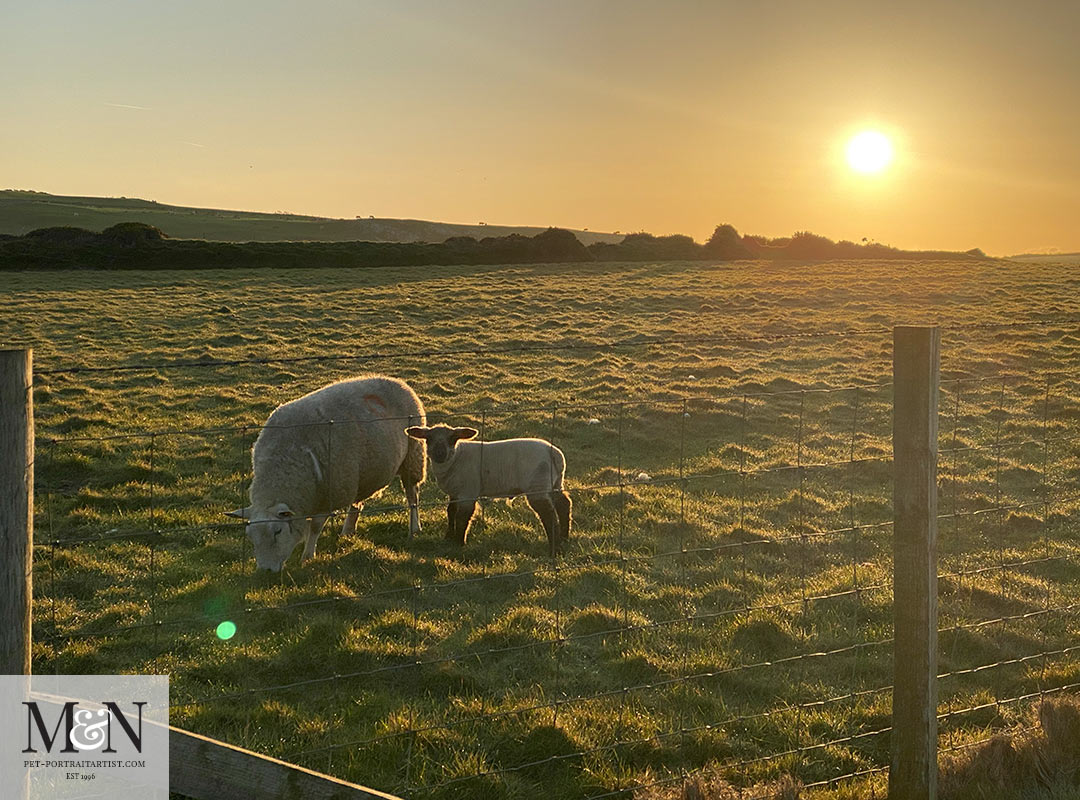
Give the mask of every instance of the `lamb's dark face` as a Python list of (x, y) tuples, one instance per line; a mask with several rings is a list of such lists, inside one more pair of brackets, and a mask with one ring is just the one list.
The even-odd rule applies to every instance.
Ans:
[(478, 433), (474, 428), (454, 428), (444, 425), (438, 425), (431, 427), (411, 427), (406, 429), (406, 433), (413, 438), (426, 440), (428, 453), (433, 463), (440, 464), (447, 462), (452, 456), (457, 443), (461, 440), (474, 438)]
[(427, 440), (428, 452), (431, 458), (434, 463), (445, 463), (450, 457), (456, 445), (458, 440), (452, 436), (452, 429), (437, 429), (432, 431)]

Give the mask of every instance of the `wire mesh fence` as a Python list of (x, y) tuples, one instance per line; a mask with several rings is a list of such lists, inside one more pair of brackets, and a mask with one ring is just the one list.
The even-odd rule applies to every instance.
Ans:
[[(889, 763), (893, 649), (892, 544), (892, 383), (884, 371), (874, 380), (835, 384), (763, 379), (704, 394), (675, 390), (599, 403), (554, 393), (550, 402), (456, 407), (453, 396), (425, 397), (429, 420), (476, 427), (482, 439), (543, 436), (565, 452), (573, 531), (558, 557), (549, 558), (540, 523), (525, 503), (483, 499), (464, 548), (445, 542), (446, 500), (430, 476), (421, 493), (423, 532), (409, 540), (405, 500), (397, 483), (365, 504), (355, 535), (338, 536), (343, 509), (329, 519), (315, 558), (274, 576), (257, 575), (243, 525), (223, 513), (247, 502), (252, 446), (262, 420), (240, 425), (144, 430), (135, 422), (107, 435), (81, 434), (78, 420), (64, 420), (38, 433), (34, 657), (37, 672), (170, 672), (173, 720), (184, 727), (408, 797), (531, 796), (546, 790), (581, 797), (645, 796), (696, 774), (720, 775), (750, 797), (768, 795), (770, 782), (791, 774), (808, 787), (879, 779)], [(1080, 385), (1068, 368), (1026, 373), (963, 362), (959, 343), (974, 330), (947, 329), (939, 405), (939, 718), (943, 749), (968, 748), (991, 728), (1015, 722), (1025, 704), (1080, 687)], [(887, 328), (836, 333), (677, 342), (682, 347), (802, 348), (801, 357), (827, 338), (861, 337), (880, 353), (888, 352)], [(191, 372), (267, 364), (268, 358), (241, 362), (171, 365)], [(80, 372), (57, 366), (38, 371), (50, 381)], [(989, 335), (1003, 336), (1036, 323), (998, 325)], [(282, 400), (316, 387), (282, 387)], [(435, 361), (460, 354), (422, 353)]]

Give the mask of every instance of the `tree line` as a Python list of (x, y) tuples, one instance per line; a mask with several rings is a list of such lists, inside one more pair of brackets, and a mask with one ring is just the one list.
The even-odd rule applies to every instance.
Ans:
[(781, 239), (739, 234), (731, 224), (719, 225), (703, 245), (684, 235), (656, 236), (642, 232), (629, 234), (617, 243), (582, 244), (572, 232), (554, 227), (531, 237), (515, 234), (497, 237), (454, 236), (440, 243), (414, 242), (255, 242), (239, 243), (171, 238), (154, 226), (129, 221), (109, 227), (99, 233), (75, 227), (40, 228), (20, 236), (0, 235), (0, 270), (85, 269), (182, 269), (338, 267), (517, 264), (542, 263), (666, 261), (798, 260), (986, 257), (977, 249), (961, 253), (942, 251), (905, 251), (875, 243), (836, 242), (806, 231)]

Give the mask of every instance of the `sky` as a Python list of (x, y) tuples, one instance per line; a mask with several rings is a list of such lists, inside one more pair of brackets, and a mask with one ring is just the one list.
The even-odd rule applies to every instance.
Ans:
[[(719, 2), (604, 0), (485, 1), (231, 0), (222, 1), (0, 0), (0, 186), (65, 194), (139, 197), (171, 204), (345, 217), (364, 216), (689, 234), (702, 242), (720, 222), (744, 232), (777, 237), (804, 229), (836, 239), (869, 239), (903, 248), (982, 249), (995, 254), (1080, 250), (1080, 3), (1074, 1)], [(846, 164), (843, 148), (851, 136), (869, 128), (889, 136), (896, 158), (881, 174), (859, 175)]]

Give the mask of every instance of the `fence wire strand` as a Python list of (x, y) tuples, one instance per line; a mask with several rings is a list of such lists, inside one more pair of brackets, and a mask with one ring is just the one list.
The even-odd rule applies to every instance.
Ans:
[[(404, 747), (394, 789), (416, 798), (567, 764), (581, 770), (674, 748), (662, 777), (593, 792), (592, 800), (677, 784), (704, 775), (694, 737), (758, 730), (763, 745), (730, 747), (711, 769), (734, 781), (746, 799), (767, 796), (750, 778), (794, 768), (808, 789), (871, 778), (887, 771), (887, 711), (893, 686), (882, 680), (894, 642), (886, 615), (891, 607), (891, 442), (883, 425), (893, 384), (881, 382), (762, 391), (740, 388), (707, 397), (472, 408), (452, 416), (478, 424), (482, 441), (501, 423), (526, 425), (567, 451), (567, 462), (602, 465), (585, 436), (599, 422), (615, 464), (570, 483), (575, 532), (560, 554), (474, 561), (428, 547), (418, 557), (382, 538), (357, 551), (354, 536), (336, 540), (345, 509), (325, 514), (333, 558), (316, 557), (327, 584), (301, 588), (311, 573), (288, 573), (266, 593), (277, 601), (235, 605), (245, 630), (307, 631), (311, 619), (334, 625), (395, 614), (406, 623), (403, 643), (361, 669), (347, 669), (330, 657), (312, 674), (271, 681), (257, 671), (234, 680), (185, 676), (171, 710), (196, 721), (211, 706), (235, 713), (244, 746), (253, 746), (266, 702), (297, 705), (328, 692), (336, 709), (373, 688), (396, 686), (402, 694), (458, 666), (466, 673), (506, 667), (512, 658), (547, 659), (550, 684), (511, 673), (501, 692), (453, 695), (458, 707), (409, 702), (383, 723), (327, 729), (313, 746), (292, 747), (285, 757), (345, 770), (365, 748)], [(1080, 495), (1066, 473), (1080, 441), (1067, 413), (1054, 414), (1063, 376), (994, 375), (942, 379), (938, 523), (949, 532), (938, 568), (942, 602), (938, 679), (943, 695), (937, 714), (950, 752), (979, 744), (964, 720), (1072, 692), (1080, 686), (1079, 603), (1068, 601), (1079, 582), (1076, 537), (1060, 524), (1080, 514)], [(152, 660), (179, 652), (208, 627), (208, 615), (188, 613), (170, 572), (176, 553), (227, 540), (245, 566), (254, 554), (240, 522), (213, 522), (169, 500), (163, 472), (187, 442), (218, 442), (229, 479), (221, 495), (243, 498), (251, 440), (267, 426), (247, 425), (40, 438), (45, 539), (35, 542), (38, 560), (47, 560), (47, 621), (34, 637), (57, 672), (93, 640), (152, 642)], [(656, 347), (672, 344), (733, 346), (887, 334), (890, 328), (871, 328), (741, 337), (666, 337), (406, 352), (50, 368), (37, 373), (48, 379), (122, 372)], [(95, 534), (95, 515), (80, 513), (54, 476), (60, 450), (145, 442), (145, 521)], [(81, 611), (65, 599), (66, 575), (82, 552), (121, 553), (126, 545), (145, 548), (146, 594), (134, 621), (94, 618), (93, 597)], [(576, 740), (562, 752), (475, 762), (460, 775), (432, 767), (431, 747), (444, 733), (481, 745), (537, 715), (546, 730), (576, 730), (601, 711), (612, 715), (607, 741)], [(535, 625), (498, 646), (486, 645), (484, 622), (524, 597)], [(348, 593), (339, 591), (353, 578), (337, 561), (361, 553), (373, 579), (394, 568), (381, 552), (418, 569)], [(472, 532), (481, 538), (522, 521), (510, 511), (496, 513), (484, 496)], [(410, 509), (407, 503), (380, 500), (364, 507), (360, 529)], [(1044, 320), (950, 326), (950, 333), (1020, 329), (1053, 323)], [(785, 428), (795, 457), (790, 464), (765, 440)], [(649, 438), (671, 448), (667, 464), (645, 458)], [(432, 523), (447, 507), (433, 494), (418, 507)], [(869, 767), (853, 769), (823, 755), (858, 754)], [(611, 588), (579, 600), (584, 577)], [(331, 456), (336, 429), (365, 420), (325, 421)], [(441, 639), (430, 633), (449, 618), (463, 627)], [(826, 664), (843, 677), (837, 690), (822, 682)], [(733, 687), (748, 687), (737, 703), (714, 698)]]

